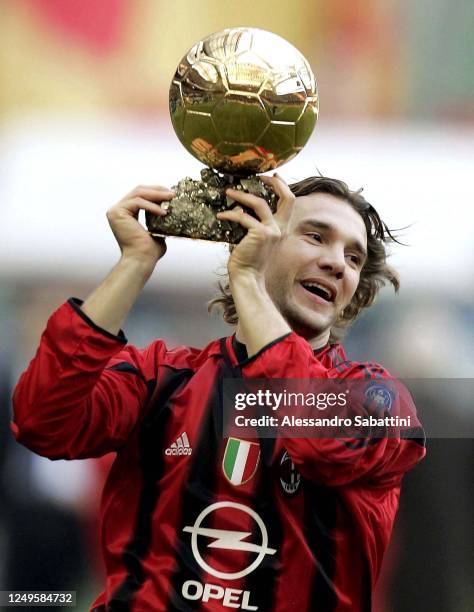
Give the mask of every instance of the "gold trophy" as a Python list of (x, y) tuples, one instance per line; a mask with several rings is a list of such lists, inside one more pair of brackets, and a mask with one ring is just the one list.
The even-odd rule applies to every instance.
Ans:
[(207, 166), (201, 173), (201, 181), (186, 177), (173, 187), (177, 196), (167, 204), (169, 213), (165, 216), (146, 215), (147, 227), (152, 235), (163, 236), (174, 235), (237, 244), (247, 231), (236, 223), (216, 219), (216, 213), (232, 208), (236, 203), (224, 193), (229, 186), (265, 198), (274, 213), (276, 209), (276, 196), (255, 175), (277, 168), (296, 156), (311, 136), (317, 120), (319, 104), (316, 81), (308, 62), (297, 49), (281, 37), (264, 30), (240, 27), (220, 31), (195, 44), (179, 63), (170, 87), (169, 104), (172, 123), (178, 138), (188, 151)]

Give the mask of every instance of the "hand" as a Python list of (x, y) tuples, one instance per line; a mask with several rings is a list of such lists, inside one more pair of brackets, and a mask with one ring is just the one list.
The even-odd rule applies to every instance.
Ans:
[(257, 219), (247, 213), (239, 205), (231, 210), (216, 214), (219, 219), (236, 222), (249, 231), (232, 252), (228, 264), (228, 269), (231, 282), (240, 276), (252, 276), (262, 283), (265, 268), (274, 247), (286, 233), (288, 222), (291, 216), (293, 205), (295, 197), (285, 182), (276, 172), (273, 177), (261, 176), (261, 180), (271, 188), (279, 198), (277, 206), (277, 211), (274, 216), (266, 201), (262, 198), (237, 190), (227, 189), (227, 194), (237, 202), (253, 210), (257, 216)]
[(176, 194), (165, 187), (159, 186), (138, 186), (119, 202), (107, 211), (107, 219), (121, 250), (123, 258), (132, 258), (154, 266), (166, 251), (166, 245), (163, 239), (152, 237), (149, 233), (138, 221), (139, 211), (144, 210), (156, 215), (164, 216), (167, 212), (162, 209), (159, 203), (164, 201), (171, 200)]

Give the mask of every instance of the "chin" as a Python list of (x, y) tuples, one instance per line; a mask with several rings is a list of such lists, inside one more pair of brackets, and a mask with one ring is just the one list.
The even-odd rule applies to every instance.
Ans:
[(328, 312), (321, 312), (298, 302), (294, 296), (290, 296), (294, 299), (288, 299), (291, 292), (282, 289), (274, 295), (269, 292), (270, 297), (277, 308), (295, 333), (308, 340), (316, 337), (323, 336), (325, 332), (329, 335), (330, 330), (335, 320), (334, 313), (332, 309)]
[(284, 317), (294, 332), (308, 340), (322, 335), (327, 332), (328, 336), (333, 323), (333, 319), (318, 313), (304, 313), (293, 309), (286, 313), (282, 313)]

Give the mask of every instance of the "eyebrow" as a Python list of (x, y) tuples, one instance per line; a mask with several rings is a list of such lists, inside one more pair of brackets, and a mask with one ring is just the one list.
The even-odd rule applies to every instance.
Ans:
[[(298, 228), (306, 227), (310, 227), (315, 229), (324, 230), (331, 232), (335, 232), (337, 230), (334, 226), (324, 222), (313, 219), (308, 219), (302, 221), (298, 226)], [(367, 258), (368, 254), (365, 248), (359, 240), (355, 239), (356, 240), (351, 241), (351, 248), (353, 248), (360, 253), (359, 254), (365, 258)]]

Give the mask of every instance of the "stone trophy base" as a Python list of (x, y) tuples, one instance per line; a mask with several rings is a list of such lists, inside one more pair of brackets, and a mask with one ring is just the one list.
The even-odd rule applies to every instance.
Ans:
[[(229, 187), (244, 191), (263, 198), (267, 201), (273, 213), (277, 210), (277, 196), (261, 181), (256, 177), (245, 178), (220, 174), (210, 168), (206, 168), (201, 171), (201, 180), (194, 180), (188, 177), (181, 180), (178, 185), (173, 187), (177, 195), (171, 201), (162, 203), (162, 208), (168, 207), (168, 212), (166, 216), (157, 216), (146, 212), (146, 223), (151, 236), (177, 236), (233, 244), (237, 244), (246, 234), (247, 230), (236, 223), (217, 219), (216, 214), (233, 208), (237, 203), (225, 194), (225, 190)], [(254, 214), (252, 210), (246, 209), (250, 214)]]

